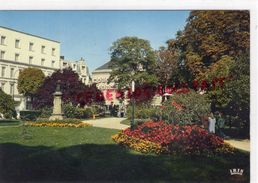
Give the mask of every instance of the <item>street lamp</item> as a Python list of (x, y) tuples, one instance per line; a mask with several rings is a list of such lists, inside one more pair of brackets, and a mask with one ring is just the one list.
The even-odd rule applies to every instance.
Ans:
[(131, 124), (130, 125), (132, 130), (135, 123), (134, 122), (135, 105), (134, 93), (135, 89), (135, 83), (136, 82), (132, 81), (132, 113)]

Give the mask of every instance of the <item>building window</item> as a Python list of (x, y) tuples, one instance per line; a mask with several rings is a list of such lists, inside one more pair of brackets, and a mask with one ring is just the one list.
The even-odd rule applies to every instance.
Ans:
[(45, 46), (41, 46), (41, 53), (45, 54)]
[(52, 48), (52, 56), (55, 56), (55, 48)]
[(33, 51), (33, 49), (34, 43), (30, 42), (29, 45), (29, 51)]
[(29, 64), (32, 64), (33, 58), (31, 55), (29, 58)]
[(2, 81), (1, 86), (2, 91), (4, 91), (4, 89), (5, 83), (3, 82)]
[(14, 95), (14, 83), (10, 83), (10, 94), (13, 95)]
[(46, 59), (41, 59), (41, 65), (44, 66), (45, 60)]
[(10, 77), (13, 78), (14, 76), (14, 68), (11, 68), (10, 71)]
[(15, 61), (18, 61), (19, 59), (19, 54), (17, 52), (15, 55)]
[(0, 51), (0, 59), (4, 59), (5, 57), (5, 51)]
[(55, 61), (52, 61), (51, 66), (52, 67), (54, 67)]
[(16, 39), (15, 42), (15, 48), (20, 48), (20, 40)]
[(1, 45), (5, 45), (6, 36), (5, 38), (5, 36), (1, 36), (0, 43)]
[(2, 70), (1, 76), (4, 77), (5, 77), (5, 72), (6, 66), (5, 68), (3, 65)]
[(74, 63), (73, 68), (76, 69), (76, 64), (75, 65)]

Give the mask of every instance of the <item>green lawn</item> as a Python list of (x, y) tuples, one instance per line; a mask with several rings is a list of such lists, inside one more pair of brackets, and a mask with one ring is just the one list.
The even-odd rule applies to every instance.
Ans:
[(119, 131), (114, 130), (90, 127), (88, 128), (70, 128), (36, 127), (19, 127), (1, 127), (0, 132), (0, 182), (33, 181), (69, 181), (73, 182), (78, 181), (124, 181), (137, 182), (141, 181), (146, 182), (182, 182), (182, 180), (191, 182), (195, 181), (210, 182), (235, 182), (235, 177), (229, 176), (229, 168), (244, 168), (244, 176), (238, 178), (247, 182), (249, 181), (249, 154), (245, 153), (239, 153), (233, 157), (214, 157), (210, 158), (192, 157), (176, 157), (163, 155), (161, 156), (141, 154), (124, 148), (114, 143), (111, 139), (111, 135)]

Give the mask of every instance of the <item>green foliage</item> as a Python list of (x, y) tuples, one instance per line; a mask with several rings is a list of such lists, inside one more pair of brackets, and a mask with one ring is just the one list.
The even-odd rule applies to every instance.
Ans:
[(52, 115), (53, 109), (52, 107), (45, 107), (40, 109), (40, 114), (39, 118), (48, 118)]
[(115, 41), (110, 49), (111, 53), (111, 66), (112, 72), (108, 82), (114, 81), (118, 86), (118, 88), (128, 88), (133, 80), (135, 81), (136, 85), (149, 84), (153, 84), (157, 83), (157, 78), (155, 74), (156, 58), (155, 53), (151, 47), (149, 41), (135, 37), (124, 37)]
[(37, 119), (40, 115), (41, 113), (40, 111), (28, 110), (26, 111), (20, 111), (20, 119), (22, 120), (31, 121), (31, 120), (33, 121)]
[(216, 106), (217, 110), (223, 111), (225, 114), (230, 116), (231, 120), (235, 120), (236, 126), (241, 127), (246, 127), (249, 133), (250, 121), (249, 117), (250, 113), (250, 63), (248, 54), (238, 58), (234, 64), (230, 68), (230, 73), (231, 77), (229, 81), (225, 82), (224, 86), (220, 89), (210, 92), (211, 97), (214, 97), (214, 102)]
[(196, 92), (191, 90), (190, 92), (186, 93), (176, 94), (170, 99), (164, 103), (164, 108), (161, 108), (162, 119), (163, 119), (170, 123), (179, 124), (200, 124), (202, 116), (207, 115), (210, 111), (210, 102), (208, 96), (205, 94), (202, 95)]
[[(149, 104), (139, 104), (135, 106), (135, 112), (134, 110), (135, 118), (138, 119), (152, 119), (156, 117), (157, 117), (157, 111), (156, 107), (152, 106)], [(132, 112), (132, 106), (130, 106), (132, 105), (128, 106), (127, 111), (127, 118), (131, 118)]]
[(44, 82), (44, 78), (45, 78), (44, 74), (40, 69), (34, 68), (27, 68), (23, 70), (22, 70), (19, 75), (18, 80), (18, 89), (19, 93), (26, 95), (24, 96), (31, 95), (35, 94), (38, 89), (42, 84)]
[[(159, 84), (161, 84), (163, 86), (171, 85), (171, 83), (173, 83), (179, 80), (181, 80), (181, 72), (179, 64), (179, 59), (180, 57), (179, 50), (172, 47), (173, 48), (166, 48), (162, 47), (158, 52), (157, 50), (158, 60), (156, 70), (157, 77), (159, 80)], [(174, 42), (174, 40), (170, 40), (166, 43), (171, 46)]]
[(66, 116), (68, 118), (76, 118), (80, 119), (87, 118), (93, 117), (92, 116), (94, 112), (95, 111), (91, 108), (85, 108), (87, 109), (76, 107), (69, 103), (66, 104), (64, 104), (63, 107), (64, 116)]
[(15, 102), (12, 97), (4, 92), (0, 89), (0, 113), (2, 113), (5, 119), (6, 118), (10, 118), (14, 117), (15, 119), (16, 115), (15, 106)]
[(226, 69), (228, 68), (223, 66), (226, 64), (226, 60), (230, 60), (230, 57), (234, 58), (241, 55), (246, 52), (249, 52), (250, 46), (250, 15), (248, 11), (213, 11), (207, 10), (209, 11), (192, 11), (189, 16), (187, 20), (187, 24), (182, 32), (178, 32), (176, 43), (171, 47), (175, 47), (181, 50), (181, 60), (188, 70), (192, 75), (194, 79), (205, 79), (209, 78), (209, 74), (214, 74), (209, 71), (214, 70), (213, 67), (218, 67), (217, 62), (225, 62), (221, 68), (222, 69)]

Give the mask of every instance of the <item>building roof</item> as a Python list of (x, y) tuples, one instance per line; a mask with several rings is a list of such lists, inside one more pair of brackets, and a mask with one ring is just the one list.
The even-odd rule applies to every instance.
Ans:
[(95, 70), (95, 71), (100, 70), (112, 69), (111, 68), (111, 61), (108, 62), (101, 66), (96, 69)]
[(2, 26), (0, 26), (0, 28), (2, 28), (13, 31), (24, 34), (31, 36), (36, 37), (50, 41), (56, 42), (59, 43), (61, 42), (53, 40), (50, 39), (35, 35), (20, 31), (10, 28)]

